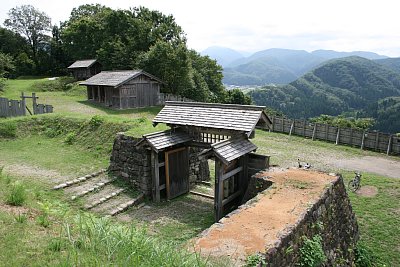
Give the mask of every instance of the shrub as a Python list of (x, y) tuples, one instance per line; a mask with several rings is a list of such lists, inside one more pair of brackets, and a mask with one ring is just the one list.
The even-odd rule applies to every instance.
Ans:
[(316, 235), (311, 239), (306, 238), (308, 237), (303, 237), (303, 244), (301, 248), (300, 249), (300, 260), (298, 265), (300, 266), (307, 267), (317, 267), (319, 266), (326, 261), (326, 257), (323, 250), (321, 240), (322, 242), (322, 238), (320, 235)]
[(92, 117), (89, 122), (89, 125), (94, 128), (100, 126), (105, 120), (104, 118), (98, 115), (96, 115)]
[(74, 82), (74, 78), (70, 77), (60, 77), (53, 80), (46, 80), (38, 82), (37, 82), (32, 86), (34, 91), (44, 91), (42, 92), (51, 91), (66, 91), (72, 87), (68, 84), (70, 84)]
[(70, 134), (69, 132), (64, 140), (64, 143), (69, 144), (67, 145), (71, 145), (75, 142), (76, 138), (76, 133), (74, 132), (70, 132)]
[(6, 198), (6, 203), (10, 205), (17, 206), (21, 206), (26, 200), (27, 196), (26, 191), (24, 187), (20, 182), (16, 181), (11, 185), (11, 189), (9, 193)]
[(17, 127), (16, 126), (16, 122), (7, 120), (0, 123), (0, 137), (7, 138), (15, 138), (16, 136), (16, 131)]

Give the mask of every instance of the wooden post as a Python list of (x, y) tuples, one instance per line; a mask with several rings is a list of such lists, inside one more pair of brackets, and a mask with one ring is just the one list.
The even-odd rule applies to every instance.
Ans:
[(281, 129), (282, 131), (280, 132), (284, 132), (284, 119), (282, 116), (282, 122)]
[(365, 139), (366, 132), (364, 131), (363, 130), (362, 136), (361, 149), (363, 150), (364, 149)]
[(273, 116), (272, 121), (272, 132), (274, 132), (275, 120), (275, 116)]
[(23, 91), (22, 93), (21, 91), (21, 103), (22, 115), (25, 116), (26, 114), (26, 101), (24, 95)]
[(391, 151), (391, 148), (393, 136), (391, 135), (390, 134), (389, 138), (387, 150), (387, 153), (385, 154), (389, 155)]
[(348, 144), (352, 146), (353, 144), (353, 128), (350, 128), (350, 136), (349, 143), (351, 144)]
[(101, 102), (101, 93), (100, 86), (96, 86), (98, 87), (98, 102)]
[(325, 124), (325, 132), (326, 130), (325, 135), (325, 140), (328, 141), (328, 134), (329, 128), (328, 124)]
[(290, 128), (289, 136), (291, 136), (294, 126), (294, 123), (296, 122), (293, 121)]
[(379, 145), (379, 132), (376, 132), (375, 148), (375, 150), (377, 150)]
[(316, 124), (315, 122), (312, 136), (312, 140), (314, 141), (315, 140), (315, 136), (317, 127), (317, 122)]
[(219, 159), (215, 159), (215, 199), (214, 197), (215, 221), (218, 222), (223, 216), (223, 208), (222, 204), (223, 196), (223, 183), (222, 179), (224, 171), (223, 164)]
[(152, 168), (153, 184), (153, 189), (152, 196), (154, 201), (156, 202), (160, 202), (160, 193), (159, 174), (159, 168), (158, 153), (154, 151), (152, 151), (151, 154), (151, 164)]
[(37, 99), (35, 93), (32, 93), (33, 110), (33, 114), (37, 114), (37, 101), (36, 101)]
[(339, 126), (337, 130), (336, 143), (334, 144), (338, 145), (339, 144), (340, 132), (340, 128)]
[(305, 138), (305, 132), (306, 124), (306, 120), (303, 120), (303, 135)]

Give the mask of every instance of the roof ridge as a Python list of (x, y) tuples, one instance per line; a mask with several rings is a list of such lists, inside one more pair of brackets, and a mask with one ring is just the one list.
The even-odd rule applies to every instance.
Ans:
[(247, 110), (262, 111), (267, 107), (263, 106), (249, 105), (229, 104), (215, 103), (195, 102), (190, 102), (170, 101), (166, 101), (166, 106), (179, 106), (200, 107), (220, 108), (227, 109), (242, 109)]

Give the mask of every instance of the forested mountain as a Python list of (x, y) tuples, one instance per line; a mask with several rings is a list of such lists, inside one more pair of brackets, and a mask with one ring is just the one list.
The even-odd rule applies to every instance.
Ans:
[(400, 58), (387, 58), (385, 59), (381, 59), (375, 60), (375, 62), (384, 66), (398, 73), (400, 73)]
[(244, 56), (243, 54), (235, 50), (229, 48), (217, 46), (211, 46), (213, 47), (209, 47), (201, 52), (200, 54), (204, 56), (208, 56), (213, 59), (217, 60), (218, 64), (219, 64), (223, 67), (225, 67), (232, 63), (234, 61), (240, 58), (243, 58)]
[(257, 52), (248, 57), (237, 59), (227, 66), (224, 66), (224, 83), (235, 85), (263, 85), (272, 83), (277, 84), (286, 84), (295, 80), (322, 63), (335, 58), (341, 58), (351, 56), (361, 56), (370, 59), (381, 59), (387, 57), (370, 52), (359, 51), (351, 52), (340, 52), (329, 50), (317, 50), (310, 53), (303, 50), (297, 50), (273, 48)]
[[(355, 114), (372, 116), (376, 118), (386, 119), (384, 117), (394, 119), (390, 116), (400, 113), (394, 113), (398, 107), (398, 96), (400, 96), (400, 74), (396, 73), (385, 67), (371, 60), (359, 57), (349, 57), (345, 58), (331, 60), (309, 72), (300, 78), (287, 85), (277, 86), (267, 86), (262, 89), (254, 90), (249, 93), (256, 104), (261, 105), (265, 105), (283, 112), (290, 117), (297, 118), (308, 118), (317, 116), (321, 114), (334, 115), (338, 115), (345, 112)], [(376, 125), (382, 130), (386, 130), (386, 123), (383, 122)], [(400, 128), (396, 127), (392, 131), (400, 131)]]

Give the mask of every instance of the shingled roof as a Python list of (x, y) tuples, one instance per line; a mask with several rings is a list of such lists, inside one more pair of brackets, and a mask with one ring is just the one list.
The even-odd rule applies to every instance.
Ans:
[(80, 83), (80, 85), (97, 85), (117, 87), (126, 82), (142, 74), (147, 76), (161, 83), (162, 83), (162, 81), (156, 77), (148, 73), (141, 70), (122, 70), (120, 71), (103, 71)]
[(76, 61), (71, 65), (67, 68), (69, 69), (80, 68), (87, 68), (93, 65), (97, 60), (95, 59), (89, 59), (87, 60), (80, 60)]
[(157, 152), (165, 148), (170, 147), (175, 145), (192, 141), (192, 138), (187, 134), (183, 132), (167, 130), (167, 131), (153, 133), (145, 135), (143, 135), (143, 139), (139, 141), (136, 145), (141, 145), (145, 141)]
[(229, 139), (218, 142), (219, 143), (212, 144), (210, 149), (203, 150), (199, 155), (210, 153), (212, 151), (215, 156), (220, 159), (223, 163), (227, 165), (234, 160), (248, 153), (255, 151), (257, 148), (257, 146), (244, 137), (235, 137)]
[(153, 120), (153, 124), (163, 123), (171, 125), (190, 126), (218, 129), (232, 130), (246, 133), (248, 137), (260, 121), (267, 124), (271, 124), (271, 122), (267, 115), (263, 111), (265, 107), (261, 106), (242, 105), (220, 104), (189, 102), (179, 102), (167, 101), (165, 106)]

